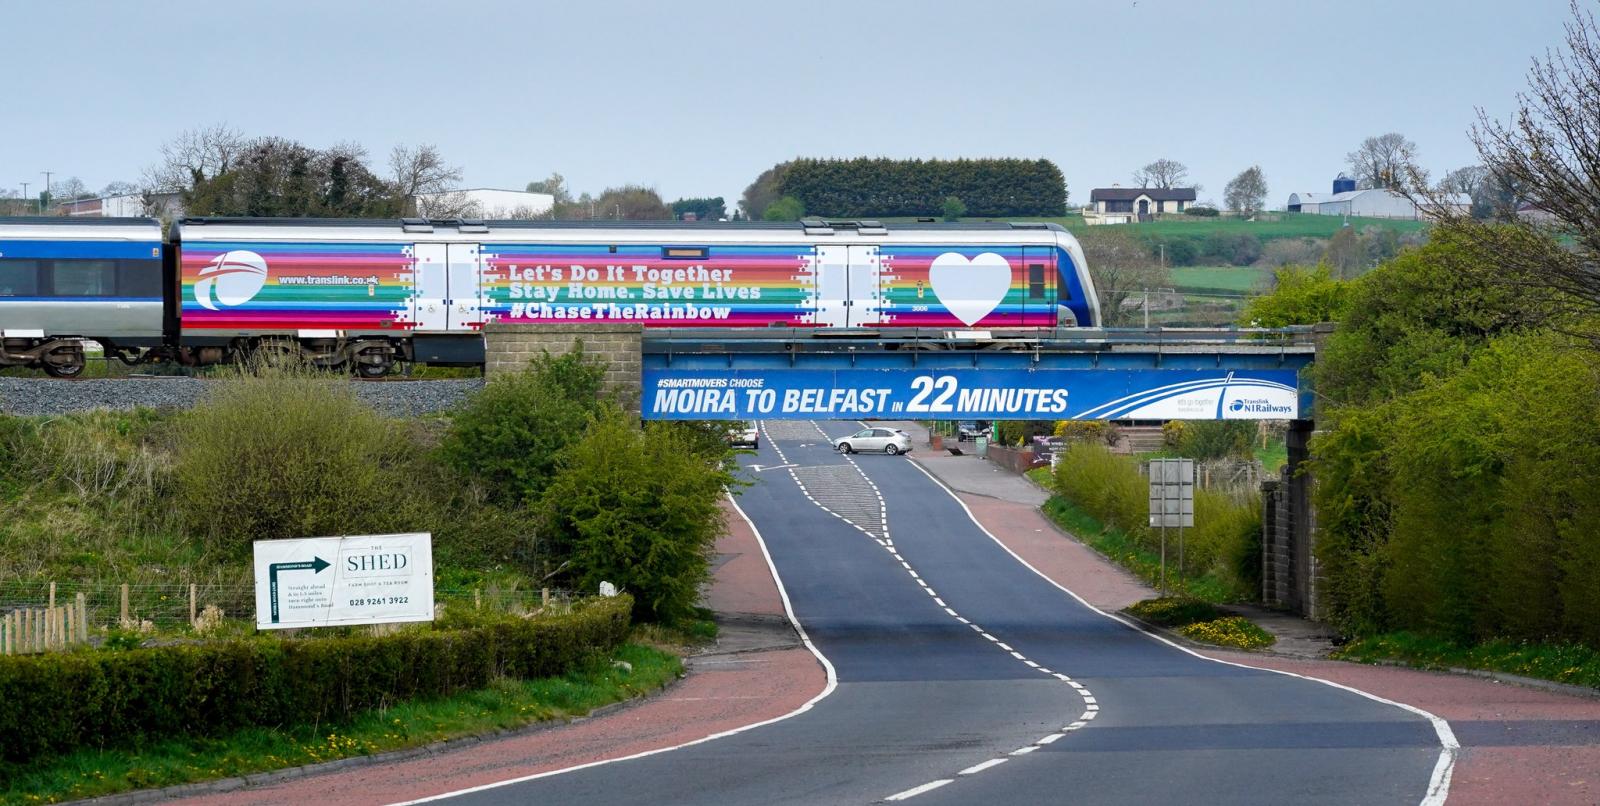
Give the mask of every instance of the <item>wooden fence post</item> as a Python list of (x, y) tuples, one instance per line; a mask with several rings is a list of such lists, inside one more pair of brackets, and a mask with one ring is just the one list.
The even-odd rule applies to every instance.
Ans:
[(126, 629), (130, 623), (129, 602), (129, 586), (126, 582), (120, 585), (120, 611), (119, 626)]
[(189, 589), (189, 620), (192, 628), (197, 622), (197, 585), (190, 582)]
[(86, 597), (84, 593), (80, 592), (75, 595), (75, 600), (77, 608), (78, 621), (78, 625), (77, 629), (80, 641), (87, 642), (88, 638)]

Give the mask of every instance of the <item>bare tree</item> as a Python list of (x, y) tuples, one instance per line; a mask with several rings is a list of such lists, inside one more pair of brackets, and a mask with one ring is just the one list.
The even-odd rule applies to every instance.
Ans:
[(175, 192), (191, 188), (198, 182), (212, 178), (232, 168), (246, 148), (247, 141), (241, 132), (224, 124), (216, 124), (208, 127), (184, 131), (161, 147), (161, 160), (144, 171), (144, 184), (150, 192)]
[(448, 165), (435, 145), (423, 144), (413, 147), (402, 144), (393, 149), (389, 157), (390, 179), (399, 207), (408, 214), (416, 214), (431, 218), (451, 218), (474, 217), (468, 198), (455, 187), (463, 178), (461, 167)]
[(1244, 217), (1252, 217), (1264, 208), (1268, 192), (1268, 188), (1262, 170), (1258, 164), (1243, 171), (1225, 185), (1224, 198), (1227, 207)]
[(1136, 315), (1135, 310), (1124, 308), (1124, 303), (1146, 290), (1154, 291), (1170, 284), (1170, 274), (1151, 254), (1147, 246), (1119, 226), (1092, 227), (1079, 237), (1099, 298), (1102, 317), (1106, 326), (1117, 326), (1131, 322)]
[(1426, 179), (1417, 163), (1417, 145), (1396, 131), (1366, 138), (1357, 149), (1347, 154), (1347, 163), (1360, 189), (1383, 188), (1402, 191), (1408, 183)]
[(1448, 229), (1496, 267), (1487, 279), (1545, 293), (1575, 321), (1589, 321), (1566, 329), (1582, 334), (1600, 349), (1600, 335), (1591, 318), (1600, 313), (1600, 147), (1600, 29), (1592, 13), (1571, 0), (1572, 20), (1565, 25), (1565, 47), (1534, 61), (1528, 75), (1528, 90), (1517, 95), (1517, 109), (1509, 123), (1492, 119), (1480, 108), (1471, 135), (1499, 199), (1525, 200), (1551, 215), (1556, 223), (1547, 227), (1570, 240), (1570, 248), (1560, 248), (1543, 226), (1511, 217), (1511, 226), (1492, 225), (1472, 220), (1434, 193), (1425, 205)]
[[(1188, 176), (1188, 167), (1183, 163), (1165, 158), (1161, 158), (1145, 166), (1133, 174), (1134, 179), (1141, 187), (1170, 188), (1181, 186)], [(1196, 191), (1200, 186), (1195, 185)]]
[(111, 182), (104, 186), (99, 192), (100, 197), (109, 197), (136, 194), (142, 191), (137, 184), (120, 180)]

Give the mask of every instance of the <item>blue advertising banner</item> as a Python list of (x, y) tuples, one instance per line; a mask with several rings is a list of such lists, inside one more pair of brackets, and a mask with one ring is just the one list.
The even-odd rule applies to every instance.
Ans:
[(642, 416), (648, 419), (850, 419), (873, 418), (950, 419), (1298, 419), (1300, 411), (1295, 370), (1023, 369), (973, 369), (721, 370), (646, 369), (643, 374)]

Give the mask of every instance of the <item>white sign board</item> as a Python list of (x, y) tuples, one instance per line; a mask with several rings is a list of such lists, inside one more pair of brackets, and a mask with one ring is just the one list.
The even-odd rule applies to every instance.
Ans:
[(323, 626), (432, 621), (434, 612), (433, 579), (430, 533), (254, 541), (254, 563), (258, 630)]
[(1194, 523), (1194, 470), (1193, 459), (1154, 459), (1149, 462), (1149, 479), (1150, 527), (1192, 527)]

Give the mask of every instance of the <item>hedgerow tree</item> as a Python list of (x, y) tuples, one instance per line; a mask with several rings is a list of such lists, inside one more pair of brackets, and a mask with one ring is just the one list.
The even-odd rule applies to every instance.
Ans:
[(1521, 220), (1504, 208), (1497, 213), (1514, 224), (1511, 228), (1480, 223), (1415, 182), (1431, 213), (1488, 257), (1485, 280), (1529, 290), (1554, 292), (1574, 314), (1562, 326), (1600, 350), (1600, 202), (1595, 189), (1600, 186), (1600, 150), (1595, 149), (1596, 121), (1600, 119), (1600, 30), (1591, 11), (1571, 0), (1572, 19), (1566, 24), (1564, 46), (1535, 62), (1528, 75), (1528, 91), (1517, 94), (1517, 109), (1509, 121), (1494, 120), (1481, 110), (1471, 135), (1498, 196), (1511, 196), (1510, 209), (1519, 201), (1527, 201), (1556, 219), (1553, 227), (1572, 244), (1568, 249), (1551, 248), (1528, 234), (1541, 226)]
[(758, 178), (746, 192), (746, 210), (755, 216), (758, 205), (763, 212), (777, 197), (792, 196), (800, 201), (808, 213), (833, 218), (896, 216), (940, 216), (946, 198), (957, 196), (965, 206), (967, 216), (1065, 216), (1067, 189), (1061, 170), (1049, 160), (1004, 159), (902, 160), (863, 158), (850, 159), (798, 159), (776, 166)]
[(587, 423), (607, 402), (603, 397), (604, 365), (584, 354), (580, 343), (567, 353), (556, 357), (546, 352), (535, 358), (526, 371), (496, 377), (455, 413), (441, 444), (441, 453), (453, 467), (481, 482), (496, 502), (518, 504), (537, 501), (555, 470), (561, 451), (582, 436)]
[(567, 577), (576, 588), (590, 592), (606, 580), (633, 594), (638, 618), (674, 622), (692, 614), (702, 584), (708, 578), (711, 553), (724, 528), (719, 507), (723, 492), (734, 480), (719, 456), (703, 452), (689, 433), (668, 424), (649, 423), (641, 430), (635, 418), (618, 410), (609, 408), (592, 417), (582, 438), (563, 451), (558, 470), (542, 495), (543, 546), (548, 556), (567, 564)]

